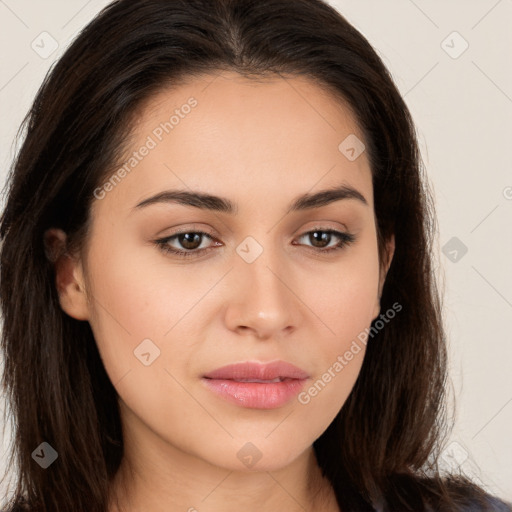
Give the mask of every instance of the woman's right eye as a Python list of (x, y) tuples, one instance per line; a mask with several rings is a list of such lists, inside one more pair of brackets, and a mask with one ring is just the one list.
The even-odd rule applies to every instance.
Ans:
[[(208, 233), (200, 231), (191, 231), (187, 232), (182, 232), (154, 241), (165, 254), (174, 254), (180, 257), (190, 257), (197, 256), (199, 253), (202, 254), (206, 251), (210, 250), (214, 247), (204, 247), (206, 248), (195, 247), (201, 239), (203, 237), (207, 237), (213, 240), (213, 237)], [(183, 247), (188, 250), (183, 250), (176, 248), (168, 243), (175, 239)]]

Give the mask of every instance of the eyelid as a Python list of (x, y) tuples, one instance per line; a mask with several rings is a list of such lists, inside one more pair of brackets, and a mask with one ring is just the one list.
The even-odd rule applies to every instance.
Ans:
[(201, 227), (194, 225), (188, 225), (185, 227), (176, 228), (171, 234), (159, 237), (160, 240), (168, 239), (184, 233), (201, 233), (206, 234), (213, 239), (217, 238), (216, 232), (212, 229), (208, 227)]
[[(335, 231), (349, 234), (350, 231), (346, 224), (338, 223), (338, 225), (333, 227), (325, 224), (320, 224), (323, 222), (331, 222), (329, 221), (324, 221), (321, 220), (312, 222), (316, 223), (310, 227), (299, 229), (293, 236), (293, 238), (307, 234), (312, 231)], [(218, 236), (215, 230), (209, 227), (205, 227), (196, 223), (177, 228), (169, 235), (161, 236), (160, 239), (168, 238), (185, 233), (205, 233), (213, 238), (217, 238)]]

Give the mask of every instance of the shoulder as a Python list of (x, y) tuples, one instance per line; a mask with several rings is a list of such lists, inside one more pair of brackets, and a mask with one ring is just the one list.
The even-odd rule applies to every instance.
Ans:
[[(489, 493), (464, 476), (456, 475), (429, 478), (410, 475), (394, 475), (388, 483), (388, 501), (389, 510), (409, 510), (429, 512), (512, 512), (512, 503), (507, 502)], [(405, 502), (411, 507), (403, 508)]]
[[(456, 477), (446, 477), (444, 482), (453, 502), (459, 506), (461, 511), (476, 512), (512, 512), (512, 503), (508, 503), (496, 496), (489, 493), (469, 480)], [(444, 511), (444, 509), (439, 510)]]

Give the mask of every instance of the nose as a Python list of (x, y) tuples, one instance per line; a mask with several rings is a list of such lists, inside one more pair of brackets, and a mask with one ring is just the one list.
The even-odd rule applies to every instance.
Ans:
[(299, 297), (300, 292), (297, 288), (291, 268), (284, 260), (285, 256), (281, 253), (280, 262), (276, 251), (265, 250), (254, 262), (249, 263), (236, 256), (235, 267), (231, 273), (232, 285), (225, 312), (225, 321), (227, 328), (240, 334), (251, 336), (261, 339), (277, 339), (289, 335), (299, 327), (303, 317), (302, 309), (304, 306)]

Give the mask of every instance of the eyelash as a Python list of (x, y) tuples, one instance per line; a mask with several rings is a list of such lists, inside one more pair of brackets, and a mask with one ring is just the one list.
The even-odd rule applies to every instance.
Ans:
[[(195, 234), (204, 235), (214, 241), (214, 238), (212, 234), (202, 231), (183, 230), (168, 237), (156, 240), (155, 241), (160, 250), (161, 250), (166, 254), (171, 254), (183, 258), (195, 257), (201, 254), (205, 254), (216, 247), (209, 247), (201, 249), (195, 249), (186, 251), (172, 248), (168, 245), (168, 242), (182, 234)], [(330, 253), (338, 251), (351, 244), (356, 240), (356, 237), (352, 234), (329, 229), (322, 229), (318, 227), (306, 232), (298, 237), (301, 238), (312, 233), (317, 232), (332, 234), (339, 238), (340, 240), (334, 247), (326, 248), (319, 248), (309, 247), (315, 251), (315, 252), (323, 254)]]

